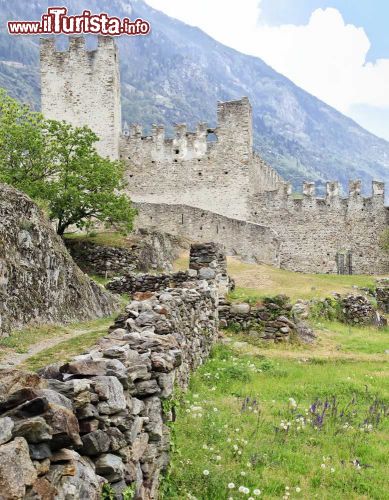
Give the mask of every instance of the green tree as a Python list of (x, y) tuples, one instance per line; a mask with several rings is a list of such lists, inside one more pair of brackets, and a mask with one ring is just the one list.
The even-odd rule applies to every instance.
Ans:
[(19, 103), (7, 95), (5, 91), (0, 88), (0, 182), (5, 182), (25, 192), (34, 198), (43, 193), (47, 178), (55, 174), (58, 169), (50, 150), (50, 141), (48, 136), (47, 123), (41, 114), (30, 110), (28, 106)]
[(24, 191), (36, 200), (44, 202), (48, 210), (50, 219), (56, 222), (58, 234), (63, 235), (69, 226), (74, 225), (79, 228), (85, 228), (96, 220), (126, 232), (131, 230), (136, 211), (132, 207), (129, 198), (122, 193), (124, 186), (124, 163), (99, 156), (94, 146), (99, 137), (87, 127), (74, 127), (64, 122), (45, 120), (41, 114), (30, 111), (28, 107), (19, 103), (1, 91), (0, 96), (0, 182), (4, 182)]

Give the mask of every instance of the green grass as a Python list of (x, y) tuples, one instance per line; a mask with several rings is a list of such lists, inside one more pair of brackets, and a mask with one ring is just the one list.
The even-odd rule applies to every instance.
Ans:
[(229, 272), (236, 281), (237, 289), (232, 293), (231, 297), (238, 300), (243, 300), (248, 297), (254, 300), (259, 300), (264, 296), (281, 294), (285, 294), (293, 300), (300, 299), (322, 298), (328, 296), (335, 291), (341, 294), (355, 292), (355, 287), (361, 287), (365, 288), (374, 286), (375, 277), (364, 275), (345, 275), (313, 274), (297, 273), (264, 265), (246, 264), (231, 258), (229, 260)]
[[(72, 323), (66, 326), (60, 325), (45, 325), (33, 327), (27, 327), (17, 331), (12, 332), (9, 337), (1, 338), (0, 341), (0, 349), (4, 348), (13, 350), (18, 353), (23, 353), (28, 352), (29, 348), (38, 342), (48, 340), (52, 338), (63, 336), (65, 340), (67, 335), (71, 334), (79, 330), (93, 330), (93, 331), (106, 329), (111, 325), (115, 315), (112, 316), (85, 322)], [(0, 359), (5, 355), (4, 351), (0, 353)]]
[[(332, 292), (345, 293), (355, 292), (355, 287), (371, 288), (375, 282), (375, 277), (366, 275), (341, 275), (296, 273), (291, 271), (275, 268), (271, 266), (245, 263), (234, 257), (227, 257), (228, 272), (235, 280), (237, 289), (229, 296), (235, 300), (245, 300), (249, 299), (253, 302), (258, 301), (265, 296), (273, 296), (279, 294), (285, 294), (293, 300), (300, 299), (323, 298), (329, 296)], [(183, 253), (173, 266), (175, 270), (188, 269), (188, 255)]]
[(98, 330), (87, 333), (62, 342), (50, 348), (44, 350), (30, 357), (21, 366), (29, 370), (35, 371), (49, 364), (60, 362), (64, 363), (71, 359), (72, 357), (85, 351), (92, 346), (101, 338), (107, 334), (107, 328), (103, 328)]
[(117, 247), (131, 247), (132, 244), (135, 237), (134, 235), (126, 236), (119, 232), (111, 231), (106, 231), (104, 232), (98, 232), (89, 234), (85, 233), (68, 233), (64, 235), (65, 238), (91, 242), (99, 245)]
[(333, 342), (337, 344), (339, 351), (347, 352), (373, 354), (381, 354), (389, 349), (389, 325), (383, 328), (379, 328), (364, 326), (352, 326), (333, 321), (322, 321), (315, 322), (314, 326), (319, 335), (329, 333)]
[[(215, 347), (212, 358), (193, 375), (189, 391), (178, 398), (177, 419), (173, 427), (174, 444), (170, 472), (162, 484), (161, 498), (170, 500), (188, 498), (203, 500), (255, 498), (254, 489), (261, 489), (261, 497), (271, 499), (293, 498), (348, 499), (388, 499), (389, 481), (387, 470), (387, 457), (389, 452), (388, 419), (382, 417), (378, 423), (373, 422), (371, 432), (360, 431), (376, 396), (384, 404), (389, 405), (389, 384), (384, 384), (385, 364), (381, 362), (364, 361), (354, 362), (327, 359), (303, 361), (299, 359), (282, 359), (238, 354), (224, 345)], [(317, 399), (323, 401), (334, 396), (338, 406), (337, 417), (325, 418), (323, 426), (314, 425), (314, 416), (306, 412)], [(240, 486), (250, 489), (250, 494), (239, 493)], [(305, 426), (296, 420), (300, 415), (304, 418)], [(289, 398), (293, 398), (297, 406), (292, 408)], [(340, 417), (341, 410), (346, 408), (346, 416)], [(234, 489), (228, 489), (228, 483), (234, 483)], [(246, 398), (250, 398), (245, 409), (243, 405)], [(281, 429), (283, 420), (288, 430)]]

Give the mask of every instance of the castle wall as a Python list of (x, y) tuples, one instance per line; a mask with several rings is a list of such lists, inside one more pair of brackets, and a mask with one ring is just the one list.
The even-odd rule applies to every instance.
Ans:
[(166, 138), (164, 128), (160, 126), (153, 127), (151, 136), (143, 136), (141, 127), (135, 125), (124, 131), (120, 147), (121, 159), (126, 160), (127, 168), (128, 192), (135, 202), (185, 204), (211, 211), (231, 217), (245, 218), (248, 214), (248, 195), (270, 188), (274, 189), (283, 179), (253, 152), (252, 139), (252, 119), (251, 106), (247, 98), (240, 100), (217, 104), (218, 125), (216, 129), (209, 129), (205, 123), (200, 123), (195, 132), (188, 132), (186, 125), (176, 125), (174, 138)]
[(58, 120), (64, 120), (75, 126), (88, 126), (99, 136), (100, 140), (97, 144), (97, 149), (100, 154), (117, 160), (119, 154), (119, 142), (121, 131), (121, 117), (120, 84), (118, 57), (116, 46), (113, 38), (99, 36), (97, 50), (87, 51), (85, 47), (85, 41), (83, 37), (69, 37), (69, 47), (67, 51), (60, 52), (55, 49), (55, 39), (41, 39), (40, 59), (41, 63), (41, 99), (42, 111), (46, 118)]
[(146, 228), (162, 228), (168, 233), (189, 238), (198, 242), (206, 242), (211, 241), (222, 244), (225, 248), (228, 255), (238, 255), (246, 260), (269, 264), (279, 267), (279, 242), (274, 231), (262, 225), (237, 219), (230, 218), (191, 206), (181, 205), (142, 203), (134, 203), (140, 214), (136, 220), (137, 227)]
[(315, 185), (311, 183), (304, 183), (302, 198), (298, 199), (291, 193), (291, 189), (286, 185), (281, 190), (254, 195), (251, 200), (251, 211), (250, 220), (269, 226), (276, 232), (280, 240), (280, 267), (295, 271), (319, 273), (338, 273), (337, 254), (342, 254), (347, 265), (347, 254), (351, 253), (351, 274), (376, 274), (387, 273), (389, 269), (389, 259), (380, 248), (379, 239), (384, 229), (388, 227), (388, 210), (384, 205), (384, 183), (373, 182), (373, 192), (370, 198), (361, 197), (361, 181), (352, 181), (350, 185), (349, 198), (339, 197), (339, 184), (335, 182), (327, 183), (327, 193), (325, 198), (315, 198)]

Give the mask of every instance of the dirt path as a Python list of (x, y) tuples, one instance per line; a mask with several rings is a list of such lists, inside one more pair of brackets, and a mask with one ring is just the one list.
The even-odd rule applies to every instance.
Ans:
[(105, 325), (104, 327), (91, 327), (87, 329), (79, 329), (72, 332), (65, 332), (60, 335), (43, 340), (30, 346), (27, 352), (23, 353), (18, 353), (11, 349), (8, 352), (4, 350), (4, 354), (0, 360), (0, 369), (9, 368), (13, 368), (25, 362), (26, 360), (35, 355), (68, 340), (93, 332), (99, 332), (103, 333), (108, 330)]

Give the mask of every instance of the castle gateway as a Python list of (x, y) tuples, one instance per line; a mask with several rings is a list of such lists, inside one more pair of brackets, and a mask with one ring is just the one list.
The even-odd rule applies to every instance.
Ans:
[(389, 258), (379, 247), (380, 236), (388, 226), (389, 210), (384, 204), (384, 184), (373, 181), (371, 196), (366, 198), (361, 195), (360, 181), (350, 181), (348, 197), (341, 197), (338, 182), (327, 182), (325, 197), (316, 197), (314, 183), (304, 182), (302, 197), (291, 193), (291, 186), (253, 150), (252, 113), (249, 98), (217, 104), (217, 128), (211, 129), (203, 122), (192, 132), (183, 124), (176, 125), (174, 137), (166, 138), (163, 126), (153, 126), (151, 135), (145, 137), (139, 125), (123, 126), (121, 119), (120, 83), (118, 54), (114, 39), (99, 36), (97, 50), (87, 51), (83, 37), (70, 37), (68, 50), (61, 52), (57, 50), (53, 39), (42, 39), (40, 55), (41, 65), (42, 113), (49, 118), (66, 121), (77, 126), (88, 125), (101, 138), (97, 148), (101, 155), (125, 161), (129, 195), (139, 209), (138, 227), (154, 227), (198, 241), (213, 241), (223, 243), (230, 254), (236, 254), (245, 259), (271, 264), (295, 271), (319, 273), (382, 274), (389, 271)]

